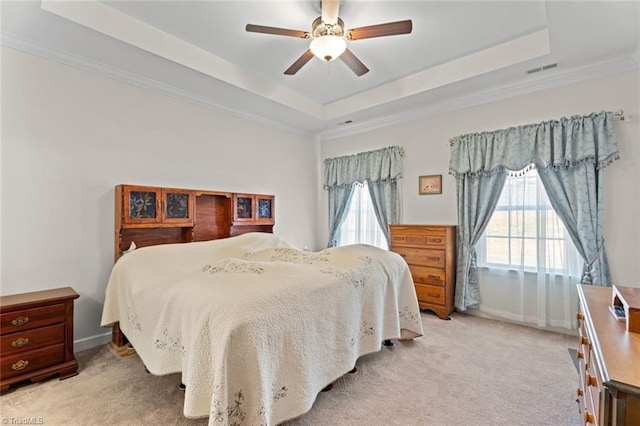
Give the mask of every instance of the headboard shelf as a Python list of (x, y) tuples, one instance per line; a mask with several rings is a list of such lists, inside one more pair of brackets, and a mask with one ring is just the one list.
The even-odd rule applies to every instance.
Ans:
[(214, 240), (243, 234), (249, 232), (273, 232), (274, 218), (274, 195), (242, 194), (242, 197), (251, 197), (255, 204), (253, 210), (257, 212), (258, 202), (262, 203), (262, 212), (268, 212), (270, 217), (260, 216), (241, 222), (234, 220), (239, 215), (239, 207), (236, 202), (238, 194), (220, 191), (170, 188), (122, 184), (115, 187), (115, 247), (114, 257), (116, 261), (134, 242), (136, 247), (141, 247), (164, 244)]

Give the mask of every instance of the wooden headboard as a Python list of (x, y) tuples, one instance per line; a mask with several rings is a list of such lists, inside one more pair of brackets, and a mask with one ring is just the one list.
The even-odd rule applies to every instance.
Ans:
[(212, 240), (239, 235), (249, 232), (273, 232), (274, 220), (274, 195), (243, 194), (215, 191), (158, 187), (120, 184), (115, 187), (115, 229), (114, 260), (118, 259), (124, 251), (128, 250), (132, 242), (138, 247), (142, 247), (162, 244)]

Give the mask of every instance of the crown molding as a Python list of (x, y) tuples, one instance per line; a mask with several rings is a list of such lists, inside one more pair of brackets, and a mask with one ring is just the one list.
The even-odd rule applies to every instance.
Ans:
[(561, 68), (539, 75), (530, 76), (525, 82), (504, 85), (494, 88), (480, 91), (397, 114), (381, 117), (360, 123), (349, 124), (339, 128), (321, 132), (311, 133), (229, 107), (193, 93), (149, 78), (57, 49), (11, 34), (0, 32), (1, 44), (39, 57), (106, 77), (118, 81), (229, 114), (253, 122), (285, 132), (312, 139), (320, 142), (377, 130), (382, 128), (432, 116), (438, 114), (467, 108), (491, 102), (561, 86), (618, 72), (622, 72), (640, 67), (640, 51), (635, 51), (629, 55), (618, 57), (591, 65), (568, 70)]
[(224, 112), (237, 117), (276, 129), (301, 136), (312, 138), (313, 134), (249, 113), (225, 106), (210, 99), (176, 87), (127, 71), (96, 61), (92, 60), (61, 50), (50, 47), (25, 38), (0, 31), (0, 41), (2, 45), (58, 63), (96, 74), (137, 87), (145, 89), (212, 109)]
[(560, 68), (538, 76), (523, 82), (508, 84), (486, 90), (478, 91), (463, 96), (395, 114), (356, 124), (351, 124), (345, 127), (315, 134), (317, 140), (325, 141), (377, 130), (386, 127), (428, 117), (442, 113), (454, 111), (530, 93), (566, 85), (611, 74), (640, 68), (640, 55), (638, 51), (632, 54), (614, 58), (591, 65), (565, 70)]

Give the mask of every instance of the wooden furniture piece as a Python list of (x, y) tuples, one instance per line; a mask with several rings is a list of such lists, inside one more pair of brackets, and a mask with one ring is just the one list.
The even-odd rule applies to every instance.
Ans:
[[(274, 196), (258, 194), (239, 194), (227, 192), (191, 189), (168, 188), (122, 184), (115, 187), (114, 249), (114, 261), (118, 260), (133, 242), (137, 248), (162, 244), (213, 240), (235, 236), (250, 232), (263, 232), (272, 233), (275, 222)], [(117, 352), (126, 354), (132, 352), (124, 347), (126, 341), (117, 324), (113, 327), (112, 342)]]
[(1, 358), (0, 391), (5, 391), (13, 384), (26, 380), (36, 382), (57, 373), (62, 380), (77, 374), (78, 365), (73, 352), (73, 318), (74, 300), (80, 296), (70, 287), (0, 297), (0, 350)]
[(577, 285), (580, 302), (580, 310), (577, 314), (579, 325), (579, 341), (580, 345), (578, 350), (580, 385), (577, 391), (579, 407), (582, 414), (582, 425), (610, 425), (625, 426), (640, 425), (640, 333), (627, 331), (625, 322), (617, 319), (610, 310), (613, 288), (588, 285)]
[(115, 245), (114, 259), (117, 260), (130, 246), (133, 241), (137, 248), (161, 244), (211, 240), (239, 235), (249, 232), (274, 232), (274, 195), (244, 194), (204, 190), (169, 188), (121, 184), (115, 187)]
[(453, 312), (454, 287), (455, 289), (456, 226), (448, 225), (389, 225), (390, 231), (390, 250), (399, 254), (405, 259), (411, 271), (420, 308), (433, 311), (442, 319), (450, 319), (449, 315)]
[(231, 235), (238, 235), (245, 232), (250, 229), (260, 232), (272, 232), (272, 228), (274, 224), (274, 197), (271, 195), (249, 194), (233, 194), (232, 200), (233, 208), (233, 224), (231, 230)]

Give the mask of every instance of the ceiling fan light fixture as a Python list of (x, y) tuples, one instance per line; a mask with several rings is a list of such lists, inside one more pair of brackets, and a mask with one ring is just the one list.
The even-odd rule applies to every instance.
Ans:
[(331, 61), (339, 57), (346, 49), (346, 42), (343, 37), (332, 35), (326, 35), (315, 38), (311, 43), (310, 48), (311, 52), (317, 57), (327, 62)]

